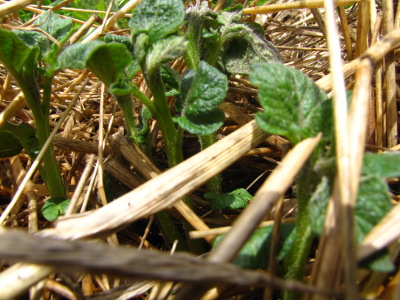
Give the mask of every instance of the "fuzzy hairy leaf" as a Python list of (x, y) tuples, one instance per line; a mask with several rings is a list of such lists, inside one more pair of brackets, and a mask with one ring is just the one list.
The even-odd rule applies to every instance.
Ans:
[(132, 61), (132, 57), (127, 49), (123, 44), (113, 43), (107, 43), (99, 41), (94, 41), (86, 44), (76, 43), (66, 48), (58, 57), (58, 62), (62, 68), (83, 69), (87, 67), (102, 81), (109, 86), (119, 78), (125, 69)]
[(143, 32), (147, 34), (151, 43), (154, 43), (164, 38), (178, 29), (183, 23), (185, 15), (184, 6), (182, 0), (143, 0), (135, 10), (129, 24), (132, 29), (132, 35), (134, 39), (138, 34)]
[(147, 54), (146, 59), (146, 71), (150, 74), (157, 70), (161, 65), (179, 57), (184, 53), (187, 43), (183, 37), (177, 36), (172, 36), (167, 38), (166, 38), (155, 43), (152, 47)]
[[(242, 248), (236, 257), (233, 261), (234, 264), (247, 269), (253, 269), (262, 268), (264, 269), (268, 267), (268, 261), (269, 253), (271, 246), (272, 232), (273, 226), (269, 226), (260, 228), (255, 231), (250, 238)], [(280, 246), (282, 246), (285, 240), (291, 240), (288, 238), (295, 229), (294, 224), (282, 223), (280, 231)], [(217, 237), (213, 245), (215, 246), (223, 239), (223, 235)], [(282, 253), (277, 254), (280, 258), (284, 256)]]
[(356, 237), (357, 243), (360, 243), (373, 227), (389, 212), (392, 207), (390, 200), (390, 196), (387, 185), (384, 180), (372, 175), (368, 176), (362, 176), (360, 183), (358, 195), (355, 210)]
[(26, 45), (20, 38), (18, 38), (14, 32), (8, 31), (0, 28), (0, 41), (1, 39), (0, 48), (0, 61), (9, 71), (13, 73), (13, 71), (19, 73), (28, 60), (32, 58), (32, 53), (34, 50)]
[(372, 174), (378, 177), (382, 178), (399, 177), (400, 175), (400, 152), (387, 152), (382, 154), (370, 153), (366, 153), (364, 157), (363, 174)]
[(37, 18), (33, 24), (42, 30), (44, 32), (34, 31), (25, 31), (15, 30), (16, 35), (24, 41), (28, 46), (33, 47), (38, 46), (41, 60), (42, 58), (52, 72), (58, 67), (53, 64), (56, 62), (56, 57), (60, 50), (60, 47), (55, 43), (46, 35), (43, 32), (47, 33), (61, 44), (64, 44), (73, 32), (73, 23), (71, 19), (60, 18), (57, 14), (51, 11), (42, 14)]
[(228, 87), (226, 76), (205, 62), (201, 61), (197, 72), (192, 71), (185, 75), (191, 78), (191, 86), (186, 95), (185, 99), (182, 104), (180, 117), (175, 118), (175, 121), (184, 129), (193, 134), (204, 135), (214, 132), (223, 125), (224, 117), (224, 113), (216, 107), (224, 100)]
[(161, 66), (160, 70), (160, 74), (162, 78), (165, 88), (166, 92), (166, 96), (176, 96), (180, 94), (180, 83), (181, 79), (179, 73), (172, 69), (169, 65), (165, 64)]
[(227, 194), (220, 194), (220, 195), (212, 193), (205, 193), (204, 196), (206, 199), (211, 200), (212, 205), (212, 209), (218, 210), (221, 209), (238, 209), (246, 207), (248, 203), (252, 200), (253, 196), (246, 190), (242, 188), (239, 188)]
[(128, 65), (126, 69), (126, 73), (128, 78), (132, 78), (140, 71), (140, 67), (138, 62), (134, 56), (133, 53), (133, 45), (130, 37), (113, 34), (111, 34), (107, 33), (104, 38), (103, 41), (107, 43), (117, 43), (125, 45), (132, 57), (133, 61)]
[(314, 136), (321, 132), (326, 139), (331, 135), (332, 125), (332, 109), (331, 102), (323, 91), (318, 88), (312, 80), (299, 71), (285, 66), (281, 64), (271, 63), (256, 64), (253, 69), (250, 75), (250, 79), (253, 84), (258, 87), (259, 101), (265, 111), (256, 114), (256, 120), (259, 126), (264, 130), (272, 134), (276, 134), (286, 136), (291, 142), (295, 144), (306, 138)]
[(247, 75), (250, 73), (252, 65), (256, 63), (268, 62), (272, 61), (277, 62), (282, 62), (282, 59), (278, 51), (273, 44), (265, 39), (263, 29), (259, 24), (253, 23), (245, 23), (243, 24), (234, 24), (226, 29), (226, 39), (224, 48), (221, 55), (223, 64), (226, 71), (232, 74), (243, 74)]

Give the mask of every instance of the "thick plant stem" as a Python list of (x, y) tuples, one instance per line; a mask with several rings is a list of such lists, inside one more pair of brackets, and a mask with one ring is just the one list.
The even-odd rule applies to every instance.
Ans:
[[(168, 163), (170, 167), (176, 166), (178, 164), (183, 161), (182, 147), (182, 136), (179, 131), (175, 127), (165, 94), (164, 86), (158, 70), (150, 76), (145, 79), (151, 91), (154, 98), (154, 107), (150, 110), (154, 110), (154, 114), (160, 126), (165, 143)], [(177, 240), (180, 247), (186, 247), (187, 243), (185, 238), (181, 236), (175, 225), (169, 215), (163, 214), (160, 219), (157, 214), (157, 218), (160, 223), (160, 226), (163, 232), (170, 242)], [(192, 204), (190, 199), (185, 199), (185, 201), (190, 207)]]
[(222, 49), (223, 45), (226, 41), (225, 40), (225, 36), (223, 31), (222, 33), (213, 49), (211, 50), (209, 54), (208, 61), (207, 61), (211, 66), (215, 66), (217, 63), (219, 55)]
[(165, 143), (168, 161), (170, 168), (178, 164), (183, 161), (183, 156), (181, 147), (177, 147), (181, 145), (181, 141), (178, 141), (178, 132), (173, 121), (171, 113), (165, 94), (164, 85), (160, 76), (160, 72), (154, 72), (151, 77), (147, 79), (147, 83), (151, 91), (154, 98), (154, 104), (156, 112), (156, 118), (160, 125), (160, 128), (162, 132)]
[(199, 35), (201, 28), (198, 26), (194, 26), (198, 24), (192, 24), (195, 22), (189, 22), (189, 24), (186, 33), (186, 37), (188, 41), (188, 44), (186, 48), (185, 55), (185, 61), (189, 69), (196, 70), (198, 69), (198, 66), (200, 61), (199, 46), (200, 48)]
[[(49, 110), (51, 91), (51, 83), (52, 77), (46, 79), (45, 87), (43, 93), (43, 103), (40, 99), (39, 91), (35, 88), (32, 89), (32, 84), (25, 85), (25, 82), (19, 82), (20, 86), (24, 93), (26, 101), (34, 116), (36, 127), (36, 134), (40, 148), (44, 145), (50, 134), (49, 117)], [(50, 145), (43, 157), (44, 167), (39, 169), (52, 198), (68, 199), (65, 187), (54, 151), (53, 147)]]
[[(311, 245), (314, 238), (314, 234), (311, 229), (308, 208), (309, 200), (315, 188), (316, 183), (318, 179), (313, 169), (312, 158), (311, 158), (302, 169), (297, 178), (296, 183), (298, 206), (298, 212), (296, 220), (296, 236), (294, 244), (285, 261), (285, 273), (284, 277), (287, 279), (291, 279), (302, 280), (304, 274), (304, 270)], [(292, 292), (284, 291), (283, 294), (283, 299), (288, 300), (295, 300), (300, 298), (300, 294)]]
[[(309, 219), (308, 213), (299, 214), (297, 217), (296, 228), (296, 238), (294, 244), (294, 246), (288, 255), (288, 257), (285, 262), (285, 279), (294, 279), (301, 280), (303, 276), (306, 262), (312, 242), (314, 238), (314, 235), (309, 224)], [(300, 298), (300, 294), (295, 292), (283, 291), (283, 299), (288, 300), (294, 300)]]

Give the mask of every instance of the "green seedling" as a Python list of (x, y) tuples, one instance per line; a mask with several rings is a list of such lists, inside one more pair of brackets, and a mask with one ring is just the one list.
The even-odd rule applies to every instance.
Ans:
[[(293, 145), (307, 138), (323, 132), (323, 139), (297, 177), (295, 187), (298, 204), (295, 228), (284, 240), (279, 253), (279, 259), (283, 259), (283, 276), (288, 279), (302, 279), (310, 248), (312, 243), (322, 232), (329, 197), (332, 191), (333, 181), (335, 173), (335, 159), (334, 155), (332, 103), (325, 93), (301, 72), (277, 63), (262, 63), (254, 66), (250, 79), (253, 84), (258, 87), (259, 101), (265, 112), (257, 113), (256, 119), (260, 127), (269, 133), (282, 135), (288, 138)], [(391, 208), (387, 185), (383, 179), (389, 177), (395, 177), (400, 175), (400, 156), (397, 152), (388, 154), (366, 154), (360, 184), (355, 211), (355, 232), (357, 243), (361, 242), (366, 235)], [(256, 233), (238, 256), (236, 262), (243, 267), (248, 267), (245, 257), (256, 257), (257, 250), (264, 249), (263, 240), (267, 240), (270, 236)], [(393, 264), (385, 251), (376, 256), (364, 262), (363, 266), (379, 271), (388, 271), (393, 270)], [(283, 299), (298, 299), (299, 295), (291, 292), (283, 292)], [(265, 261), (260, 259), (257, 267), (261, 268), (265, 267)], [(330, 145), (330, 150), (325, 149)]]
[[(15, 136), (12, 143), (8, 144), (14, 151), (5, 154), (16, 154), (16, 141), (18, 140), (21, 146), (27, 149), (33, 159), (35, 154), (45, 143), (50, 134), (49, 120), (52, 80), (55, 72), (58, 68), (56, 58), (62, 44), (66, 42), (69, 37), (73, 32), (73, 25), (71, 20), (62, 19), (52, 12), (48, 12), (41, 15), (34, 23), (41, 31), (7, 31), (0, 28), (0, 38), (2, 42), (0, 46), (0, 61), (7, 69), (17, 82), (24, 94), (27, 103), (33, 114), (36, 128), (31, 130), (20, 126), (9, 125), (1, 131), (0, 135), (11, 134)], [(58, 204), (59, 200), (52, 201), (58, 199), (67, 200), (67, 194), (52, 146), (50, 146), (43, 157), (44, 167), (39, 167), (40, 173), (48, 188), (51, 196), (48, 202)], [(47, 37), (48, 35), (59, 42), (57, 43)]]

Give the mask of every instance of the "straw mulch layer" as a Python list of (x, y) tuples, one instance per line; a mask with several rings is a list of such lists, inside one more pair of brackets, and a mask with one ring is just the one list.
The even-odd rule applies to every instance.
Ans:
[[(398, 206), (393, 209), (355, 249), (348, 240), (347, 229), (352, 226), (350, 204), (338, 194), (353, 192), (351, 182), (358, 182), (360, 163), (364, 149), (376, 152), (400, 149), (397, 143), (397, 49), (400, 44), (399, 14), (391, 1), (356, 1), (355, 5), (332, 7), (322, 1), (301, 1), (302, 7), (287, 7), (287, 0), (269, 1), (262, 11), (244, 10), (245, 19), (263, 24), (268, 39), (279, 49), (285, 64), (300, 70), (338, 101), (343, 95), (344, 87), (353, 90), (352, 106), (348, 114), (337, 114), (335, 122), (354, 126), (338, 128), (336, 140), (345, 150), (338, 154), (338, 161), (346, 161), (349, 171), (339, 179), (328, 214), (323, 237), (311, 248), (304, 281), (286, 281), (277, 277), (272, 266), (268, 272), (242, 270), (229, 263), (236, 253), (234, 249), (258, 226), (259, 213), (266, 224), (294, 222), (297, 204), (292, 186), (294, 178), (318, 141), (318, 137), (304, 141), (288, 153), (289, 143), (281, 137), (268, 135), (256, 126), (253, 120), (256, 112), (262, 110), (257, 102), (257, 91), (245, 77), (230, 77), (228, 97), (221, 107), (227, 116), (225, 124), (218, 132), (219, 142), (200, 153), (197, 138), (189, 134), (185, 135), (184, 156), (189, 159), (168, 171), (162, 136), (156, 121), (150, 120), (152, 161), (138, 148), (126, 142), (122, 111), (95, 76), (88, 71), (64, 70), (54, 77), (50, 119), (52, 129), (62, 121), (53, 141), (63, 179), (76, 206), (56, 222), (45, 221), (39, 210), (49, 198), (49, 194), (37, 171), (24, 180), (33, 163), (25, 152), (0, 161), (0, 209), (3, 228), (0, 232), (0, 299), (23, 297), (50, 299), (195, 299), (206, 293), (205, 299), (236, 297), (231, 299), (274, 299), (274, 290), (301, 291), (306, 299), (327, 299), (360, 297), (386, 299), (400, 299), (399, 273), (386, 274), (357, 268), (356, 262), (389, 245), (391, 257), (396, 262), (399, 253)], [(165, 243), (153, 215), (164, 209), (178, 222), (185, 220), (193, 226), (193, 237), (202, 241), (207, 253), (216, 235), (230, 231), (230, 241), (200, 259), (191, 254), (172, 253), (177, 246)], [(210, 204), (203, 198), (205, 181), (221, 171), (224, 189), (230, 191), (239, 187), (247, 188), (256, 197), (247, 210), (211, 210)], [(32, 114), (21, 98), (19, 87), (0, 64), (0, 123), (9, 120), (14, 123), (34, 125)], [(31, 1), (0, 1), (1, 28), (29, 30), (31, 25), (22, 23), (17, 14), (18, 9), (41, 14), (50, 8), (34, 6)], [(121, 14), (100, 18), (88, 25), (99, 28), (102, 23), (107, 25), (91, 34), (86, 41), (93, 40), (105, 32), (128, 34), (107, 20), (129, 18), (128, 13), (140, 2), (131, 0)], [(144, 93), (149, 93), (142, 77), (138, 75), (134, 81)], [(191, 209), (181, 199), (189, 194), (195, 203)], [(185, 68), (180, 60), (173, 65), (179, 72)], [(393, 204), (397, 204), (398, 196), (392, 193)], [(64, 11), (70, 0), (58, 7)], [(135, 102), (135, 114), (142, 106)], [(394, 178), (390, 183), (395, 187), (398, 181)], [(67, 110), (71, 101), (77, 102)]]

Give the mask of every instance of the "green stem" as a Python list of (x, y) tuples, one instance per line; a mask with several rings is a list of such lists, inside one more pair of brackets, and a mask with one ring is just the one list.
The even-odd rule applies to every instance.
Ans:
[(154, 105), (156, 112), (155, 116), (160, 126), (163, 136), (165, 142), (168, 162), (170, 167), (172, 167), (178, 164), (183, 161), (183, 156), (181, 147), (176, 146), (181, 145), (182, 141), (178, 141), (178, 132), (173, 121), (171, 111), (168, 104), (165, 94), (164, 85), (161, 78), (159, 70), (158, 70), (147, 78), (147, 83), (151, 91), (154, 98)]
[[(307, 259), (312, 242), (315, 236), (311, 229), (308, 204), (313, 192), (315, 189), (316, 182), (318, 182), (318, 178), (313, 169), (312, 157), (303, 168), (297, 178), (296, 183), (298, 206), (298, 211), (296, 219), (296, 238), (293, 247), (285, 260), (285, 279), (291, 279), (302, 280)], [(300, 298), (300, 294), (292, 292), (284, 291), (283, 295), (283, 299), (288, 300), (295, 300)]]
[(189, 249), (185, 239), (172, 220), (170, 216), (167, 212), (161, 211), (156, 214), (156, 219), (159, 224), (160, 228), (162, 229), (162, 233), (166, 239), (168, 243), (170, 243), (171, 246), (175, 241), (178, 241), (177, 248), (178, 251), (189, 251)]
[(211, 66), (215, 66), (217, 63), (219, 55), (225, 42), (225, 35), (223, 31), (222, 33), (218, 40), (216, 44), (209, 53), (208, 61), (207, 61)]
[(199, 35), (201, 30), (201, 26), (195, 26), (199, 24), (195, 24), (193, 20), (189, 20), (188, 29), (187, 27), (186, 36), (188, 43), (185, 53), (185, 61), (189, 69), (196, 70), (198, 69), (198, 67), (200, 60), (200, 52), (199, 54), (200, 48)]
[[(49, 110), (51, 94), (51, 87), (52, 77), (46, 78), (45, 85), (43, 92), (43, 101), (40, 100), (40, 94), (35, 82), (26, 83), (24, 80), (18, 81), (18, 79), (22, 79), (19, 75), (17, 80), (24, 94), (26, 101), (34, 116), (36, 128), (36, 133), (40, 148), (44, 145), (50, 134), (49, 117)], [(44, 168), (40, 168), (42, 177), (46, 184), (52, 198), (61, 198), (66, 199), (67, 195), (65, 187), (54, 151), (54, 150), (51, 144), (43, 156)]]
[[(314, 235), (310, 226), (309, 225), (309, 218), (308, 213), (300, 213), (300, 209), (296, 222), (296, 238), (293, 247), (285, 261), (285, 279), (292, 279), (301, 280), (304, 274), (304, 270), (311, 245), (314, 238)], [(300, 294), (295, 292), (283, 291), (283, 299), (288, 300), (295, 300), (300, 298)]]
[(123, 112), (127, 130), (129, 138), (130, 138), (137, 144), (138, 144), (137, 137), (137, 131), (133, 114), (133, 109), (131, 97), (130, 95), (123, 95), (119, 96), (115, 96)]
[[(185, 56), (185, 60), (188, 67), (197, 71), (200, 60), (200, 44), (199, 37), (201, 30), (201, 26), (198, 26), (197, 22), (191, 21), (193, 22), (189, 22), (188, 28), (186, 34), (188, 41), (188, 45), (186, 49)], [(206, 186), (207, 191), (218, 195), (222, 193), (221, 175), (217, 174), (207, 181)], [(215, 66), (217, 62), (219, 54), (222, 48), (224, 41), (222, 35), (215, 46), (209, 54), (208, 63), (213, 66)], [(204, 136), (199, 136), (200, 146), (201, 144), (201, 151), (213, 144), (217, 141), (216, 133), (212, 133)]]
[[(146, 81), (148, 86), (151, 91), (154, 98), (154, 101), (149, 108), (152, 112), (159, 123), (164, 139), (168, 163), (170, 167), (176, 166), (183, 161), (182, 147), (182, 132), (176, 129), (173, 121), (172, 116), (165, 94), (164, 85), (161, 78), (159, 69), (150, 76), (146, 76)], [(181, 247), (187, 247), (187, 243), (185, 238), (179, 234), (179, 232), (176, 228), (176, 226), (169, 215), (165, 214), (159, 219), (161, 229), (170, 242), (177, 240)], [(186, 202), (188, 205), (192, 205), (190, 200), (186, 198)]]

